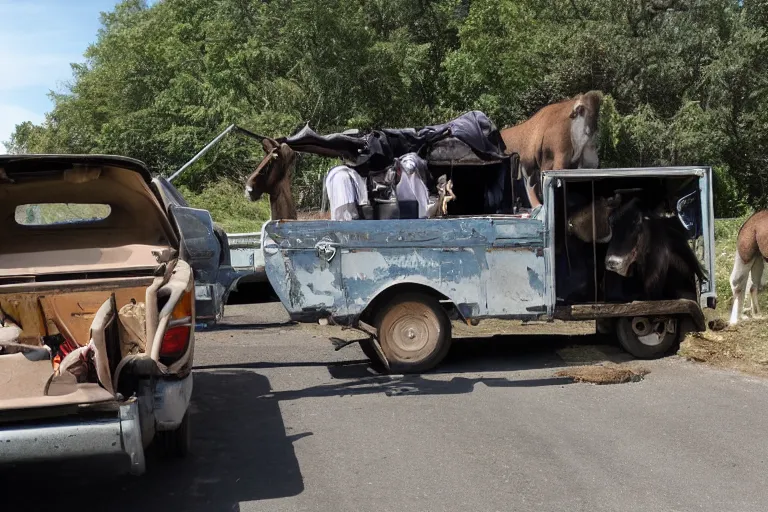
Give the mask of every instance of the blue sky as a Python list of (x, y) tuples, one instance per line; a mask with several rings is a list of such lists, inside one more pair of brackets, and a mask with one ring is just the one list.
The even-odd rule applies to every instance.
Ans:
[[(113, 0), (0, 0), (0, 17), (3, 27), (0, 31), (0, 142), (8, 140), (16, 124), (27, 120), (39, 123), (44, 119), (44, 114), (52, 108), (47, 94), (51, 90), (63, 90), (62, 84), (71, 78), (70, 62), (83, 62), (83, 53), (89, 44), (95, 41), (100, 24), (99, 19), (100, 12), (111, 10), (117, 2)], [(0, 143), (0, 153), (4, 148)]]

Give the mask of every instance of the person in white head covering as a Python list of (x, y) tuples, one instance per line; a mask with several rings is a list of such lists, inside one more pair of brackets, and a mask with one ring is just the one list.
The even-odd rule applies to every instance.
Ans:
[(398, 202), (403, 203), (416, 201), (418, 204), (418, 218), (426, 218), (428, 214), (429, 200), (429, 193), (424, 178), (426, 177), (428, 170), (426, 161), (420, 157), (415, 153), (409, 153), (395, 160), (395, 164), (400, 178), (396, 191)]

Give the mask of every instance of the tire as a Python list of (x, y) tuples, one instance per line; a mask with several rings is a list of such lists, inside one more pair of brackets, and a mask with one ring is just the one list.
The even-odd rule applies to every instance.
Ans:
[(627, 317), (618, 319), (616, 323), (616, 331), (619, 342), (623, 349), (635, 357), (641, 359), (656, 359), (667, 355), (679, 346), (680, 338), (680, 323), (677, 318), (669, 317), (650, 318), (646, 317)]
[(156, 432), (154, 441), (163, 456), (169, 458), (181, 458), (186, 457), (189, 452), (191, 441), (191, 434), (189, 412), (187, 411), (184, 416), (180, 425), (175, 430), (161, 431)]
[(365, 356), (371, 360), (375, 364), (381, 364), (380, 358), (373, 345), (372, 340), (366, 339), (359, 342), (360, 347)]
[(595, 321), (596, 325), (596, 334), (599, 336), (603, 336), (613, 334), (615, 331), (615, 324), (614, 319), (610, 318), (600, 318)]
[(445, 311), (437, 300), (429, 295), (417, 293), (409, 293), (395, 298), (384, 307), (378, 316), (377, 325), (380, 345), (390, 365), (391, 371), (397, 373), (420, 373), (433, 368), (442, 361), (447, 354), (451, 343), (451, 324)]

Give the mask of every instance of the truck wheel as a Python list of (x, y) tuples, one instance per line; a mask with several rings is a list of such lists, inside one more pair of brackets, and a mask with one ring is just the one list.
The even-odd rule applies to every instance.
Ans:
[(622, 347), (633, 356), (642, 359), (653, 359), (665, 356), (678, 346), (680, 340), (678, 319), (670, 317), (661, 317), (655, 318), (643, 317), (619, 318), (616, 324), (616, 330), (619, 341)]
[(154, 441), (162, 455), (169, 458), (183, 458), (188, 454), (191, 443), (191, 434), (189, 413), (187, 410), (179, 426), (175, 430), (161, 431), (156, 432)]
[(359, 342), (360, 347), (365, 356), (370, 359), (372, 363), (376, 365), (381, 364), (380, 359), (373, 345), (372, 340), (366, 339)]
[(441, 362), (449, 350), (451, 341), (451, 324), (444, 309), (436, 299), (426, 294), (408, 293), (394, 299), (386, 305), (379, 315), (377, 323), (379, 342), (393, 372), (404, 373), (417, 373), (427, 371)]

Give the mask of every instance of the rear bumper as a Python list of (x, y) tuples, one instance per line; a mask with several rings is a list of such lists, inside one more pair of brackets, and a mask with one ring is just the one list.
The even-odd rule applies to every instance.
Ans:
[(124, 454), (129, 457), (131, 474), (140, 475), (146, 470), (139, 415), (138, 401), (133, 399), (119, 405), (117, 412), (112, 412), (108, 415), (86, 419), (75, 417), (68, 417), (31, 424), (23, 424), (0, 427), (0, 462), (5, 463), (30, 462), (63, 459), (101, 455)]

